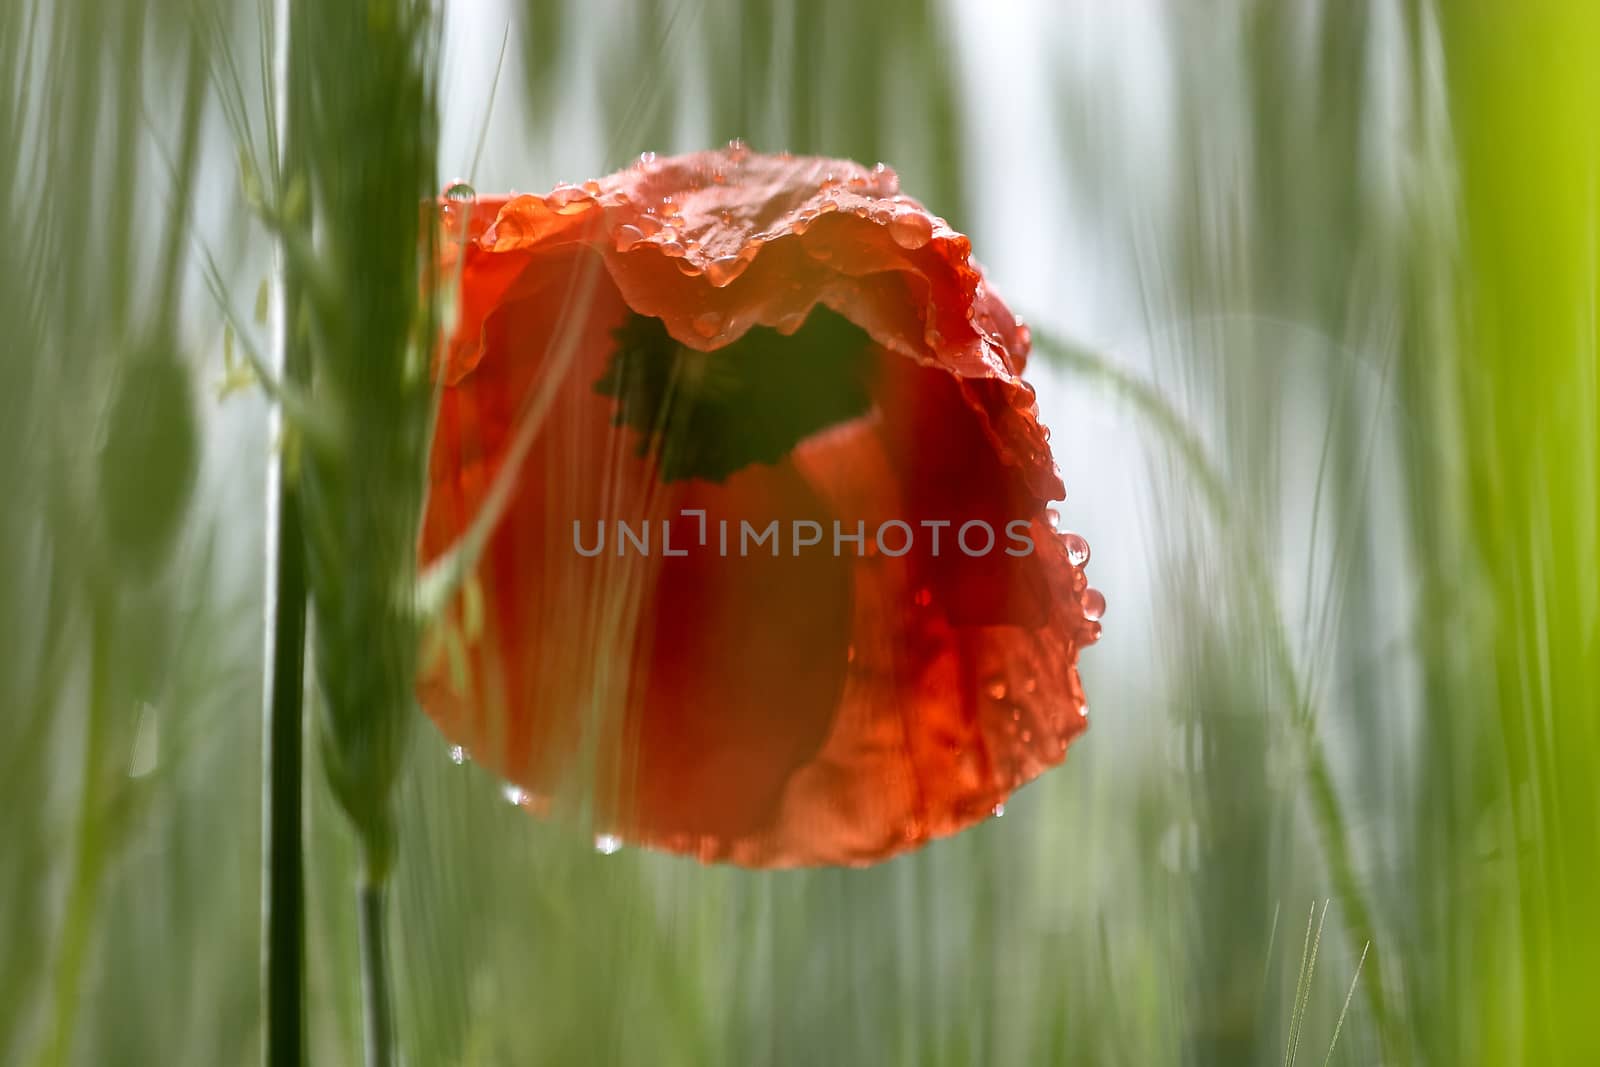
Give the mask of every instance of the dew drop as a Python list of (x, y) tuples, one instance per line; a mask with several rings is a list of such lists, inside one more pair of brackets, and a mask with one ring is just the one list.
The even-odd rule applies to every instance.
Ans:
[(651, 151), (645, 151), (640, 153), (638, 159), (638, 163), (641, 168), (648, 167), (654, 164), (657, 158), (656, 152)]
[(546, 203), (559, 215), (572, 215), (584, 212), (595, 206), (595, 202), (591, 196), (582, 189), (572, 185), (564, 184), (556, 187), (546, 198)]
[(1079, 715), (1083, 718), (1087, 718), (1089, 713), (1089, 706), (1085, 703), (1079, 706)]
[(991, 700), (1002, 701), (1007, 697), (1009, 689), (1005, 680), (998, 675), (986, 681), (984, 685), (984, 691)]
[(994, 817), (999, 818), (1004, 816), (1006, 812), (1006, 807), (1004, 803), (996, 803), (990, 812)]
[(745, 141), (739, 138), (734, 138), (728, 142), (727, 148), (727, 152), (731, 160), (735, 162), (740, 162), (745, 158), (748, 153), (748, 147)]
[[(781, 334), (785, 336), (791, 336), (800, 329), (807, 317), (807, 313), (803, 311), (798, 311), (781, 316), (773, 327)], [(876, 545), (873, 543), (868, 545), (868, 554), (874, 554)]]
[(623, 843), (620, 837), (610, 834), (598, 834), (594, 840), (594, 847), (596, 852), (607, 856), (616, 854), (622, 849)]
[(515, 806), (523, 806), (527, 801), (527, 795), (520, 787), (510, 784), (503, 786), (503, 795), (508, 802)]
[(1082, 609), (1085, 618), (1090, 621), (1097, 621), (1102, 618), (1106, 608), (1105, 598), (1100, 591), (1091, 587), (1085, 589), (1082, 595)]
[(645, 239), (646, 235), (639, 227), (629, 224), (619, 227), (616, 233), (616, 247), (619, 252), (626, 252)]
[(928, 607), (932, 602), (933, 597), (931, 589), (927, 587), (922, 587), (914, 594), (914, 603), (920, 607)]
[(1023, 729), (1020, 735), (1020, 740), (1026, 744), (1032, 742), (1032, 734), (1031, 730)]
[(661, 254), (670, 258), (679, 258), (686, 254), (686, 248), (670, 231), (663, 231), (666, 235), (657, 245), (657, 249)]
[(1046, 510), (1046, 516), (1048, 524), (1052, 530), (1059, 531), (1062, 517), (1058, 509), (1054, 507), (1048, 507)]
[(1090, 557), (1090, 548), (1086, 540), (1079, 534), (1072, 532), (1065, 532), (1062, 538), (1069, 562), (1073, 567), (1081, 568), (1087, 563)]
[(932, 239), (932, 223), (924, 213), (910, 208), (902, 208), (893, 215), (888, 227), (891, 238), (900, 246), (909, 250), (913, 250), (923, 247)]
[(748, 265), (748, 260), (735, 256), (721, 258), (713, 261), (706, 266), (705, 272), (707, 280), (715, 287), (721, 288), (730, 284), (742, 274)]
[(449, 748), (449, 756), (452, 762), (458, 766), (464, 764), (468, 758), (465, 750), (460, 744)]
[(852, 644), (847, 647), (846, 654), (846, 659), (847, 663), (851, 663), (855, 662), (857, 655), (856, 645)]
[(470, 202), (475, 200), (477, 195), (473, 186), (464, 181), (456, 181), (446, 187), (443, 194), (446, 199), (457, 202)]
[(692, 324), (696, 332), (701, 336), (709, 339), (715, 336), (722, 330), (724, 320), (720, 313), (712, 311), (703, 313), (694, 318)]
[(677, 266), (681, 274), (690, 277), (696, 277), (701, 275), (705, 272), (697, 263), (690, 259), (686, 258), (677, 259)]

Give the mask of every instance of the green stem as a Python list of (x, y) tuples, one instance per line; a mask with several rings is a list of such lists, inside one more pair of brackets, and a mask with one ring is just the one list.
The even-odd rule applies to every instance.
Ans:
[(51, 1028), (39, 1060), (42, 1067), (58, 1067), (69, 1062), (81, 992), (82, 973), (103, 865), (102, 820), (105, 717), (109, 682), (109, 606), (99, 601), (91, 607), (90, 664), (90, 693), (84, 745), (82, 802), (74, 850), (74, 870), (64, 914), (54, 976)]
[[(264, 684), (263, 971), (266, 1029), (262, 1060), (269, 1067), (296, 1067), (305, 1061), (305, 923), (303, 824), (302, 820), (306, 581), (300, 495), (293, 474), (284, 468), (285, 441), (278, 440), (286, 421), (281, 405), (273, 413), (274, 438), (268, 478), (266, 649), (267, 672)], [(293, 326), (298, 297), (293, 274), (281, 247), (278, 252), (275, 318), (275, 337), (282, 380), (295, 386), (308, 378), (309, 355)], [(282, 172), (292, 172), (295, 145), (288, 90), (290, 64), (288, 4), (279, 3), (277, 30), (280, 35), (276, 63)]]
[[(1310, 806), (1331, 880), (1345, 910), (1344, 930), (1352, 953), (1375, 958), (1365, 989), (1367, 1004), (1381, 1041), (1392, 1062), (1402, 1062), (1404, 1050), (1398, 1027), (1390, 1009), (1375, 945), (1378, 940), (1373, 910), (1358, 877), (1348, 829), (1344, 822), (1332, 771), (1315, 725), (1316, 717), (1311, 692), (1302, 684), (1289, 647), (1274, 595), (1258, 566), (1247, 569), (1269, 633), (1273, 658), (1289, 689), (1293, 731), (1308, 769)], [(1220, 526), (1230, 532), (1230, 541), (1245, 548), (1248, 560), (1262, 558), (1251, 547), (1251, 535), (1232, 522), (1224, 480), (1200, 440), (1185, 420), (1152, 385), (1125, 371), (1088, 347), (1034, 328), (1034, 345), (1054, 364), (1103, 385), (1133, 404), (1185, 458)]]
[(386, 876), (365, 876), (358, 887), (358, 908), (366, 1067), (391, 1067), (395, 1063), (392, 1002), (387, 947), (384, 929)]

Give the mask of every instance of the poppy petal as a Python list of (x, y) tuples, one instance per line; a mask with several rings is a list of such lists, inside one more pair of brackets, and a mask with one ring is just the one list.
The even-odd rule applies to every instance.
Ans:
[[(1024, 371), (1029, 339), (972, 261), (969, 241), (900, 191), (893, 171), (836, 160), (757, 154), (740, 146), (656, 161), (548, 195), (440, 202), (447, 242), (440, 271), (460, 274), (457, 322), (441, 354), (443, 387), (422, 551), (428, 561), (450, 548), (478, 511), (534, 396), (544, 419), (514, 476), (515, 494), (480, 567), (486, 618), (462, 665), (433, 664), (418, 685), (422, 701), (447, 736), (543, 803), (583, 806), (601, 829), (630, 841), (753, 866), (872, 862), (984, 819), (1017, 787), (1058, 761), (1085, 724), (1076, 655), (1100, 630), (1084, 612), (1085, 574), (1049, 521), (1046, 504), (1065, 495)], [(763, 330), (759, 348), (821, 374), (819, 307), (859, 329), (870, 405), (828, 407), (786, 452), (768, 443), (751, 458), (677, 476), (624, 398), (655, 394), (619, 382), (618, 339), (639, 316), (658, 321), (683, 357), (671, 365), (672, 390), (706, 390), (702, 375), (754, 373), (738, 342)], [(607, 529), (612, 540), (594, 554), (578, 549)], [(746, 529), (779, 534), (749, 550)]]

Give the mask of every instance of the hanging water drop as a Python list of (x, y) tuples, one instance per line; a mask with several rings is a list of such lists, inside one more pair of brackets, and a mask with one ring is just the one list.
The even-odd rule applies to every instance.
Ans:
[(720, 313), (710, 310), (695, 317), (692, 324), (695, 330), (699, 335), (708, 339), (714, 337), (722, 330), (724, 319)]
[(898, 245), (909, 250), (918, 249), (928, 244), (932, 237), (933, 230), (931, 221), (924, 213), (912, 208), (902, 208), (893, 215), (888, 225), (890, 236)]
[(1082, 608), (1085, 619), (1096, 622), (1102, 618), (1106, 608), (1106, 602), (1104, 596), (1099, 590), (1090, 587), (1085, 589), (1082, 595)]
[(596, 852), (607, 856), (616, 854), (624, 846), (620, 837), (610, 834), (598, 834), (594, 840), (594, 847)]
[(1090, 549), (1086, 540), (1079, 534), (1072, 532), (1068, 532), (1063, 535), (1062, 541), (1070, 564), (1074, 567), (1081, 569), (1088, 561), (1090, 557)]

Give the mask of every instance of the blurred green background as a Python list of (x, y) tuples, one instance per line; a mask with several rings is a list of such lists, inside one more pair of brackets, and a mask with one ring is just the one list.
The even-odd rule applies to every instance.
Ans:
[[(405, 773), (393, 928), (400, 1039), (410, 1064), (1586, 1064), (1599, 1062), (1600, 673), (1600, 9), (1589, 0), (1254, 0), (1105, 3), (1100, 0), (458, 0), (444, 4), (439, 175), (498, 192), (602, 175), (634, 158), (726, 142), (891, 162), (906, 188), (970, 234), (992, 281), (1043, 339), (1033, 370), (1070, 496), (1063, 517), (1094, 546), (1091, 578), (1111, 599), (1104, 639), (1083, 658), (1094, 726), (1055, 770), (983, 827), (868, 871), (746, 873), (628, 849), (602, 856), (574, 829), (532, 822), (422, 723)], [(245, 1064), (259, 1060), (261, 664), (266, 403), (254, 390), (225, 390), (232, 340), (203, 274), (208, 256), (250, 330), (273, 244), (245, 205), (240, 156), (269, 152), (271, 6), (170, 0), (6, 0), (0, 13), (0, 767), (0, 1063)], [(360, 1054), (350, 841), (310, 756), (310, 1061), (353, 1064)]]

